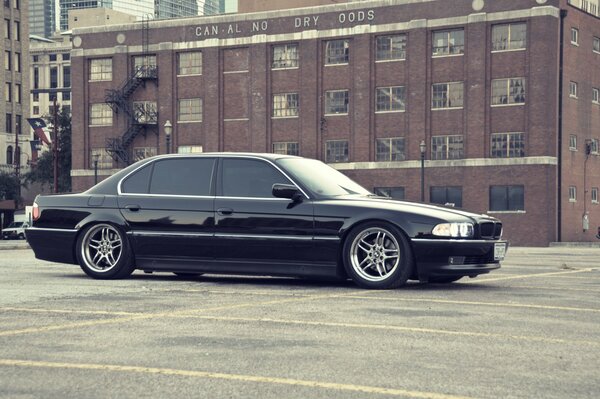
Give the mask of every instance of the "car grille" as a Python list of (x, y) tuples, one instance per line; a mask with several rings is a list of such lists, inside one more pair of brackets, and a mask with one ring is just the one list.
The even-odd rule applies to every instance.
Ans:
[(479, 224), (479, 233), (481, 238), (488, 239), (500, 239), (502, 232), (502, 223), (498, 222), (483, 222)]
[(493, 263), (494, 261), (491, 255), (487, 255), (483, 256), (471, 256), (465, 257), (464, 263), (462, 264), (469, 265), (484, 264)]

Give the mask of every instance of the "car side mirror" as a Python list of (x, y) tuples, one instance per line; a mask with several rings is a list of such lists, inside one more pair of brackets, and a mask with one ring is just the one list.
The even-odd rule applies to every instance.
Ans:
[(286, 184), (274, 184), (272, 187), (272, 193), (274, 197), (280, 198), (284, 198), (292, 200), (295, 202), (300, 202), (302, 199), (302, 194), (298, 188), (294, 185)]

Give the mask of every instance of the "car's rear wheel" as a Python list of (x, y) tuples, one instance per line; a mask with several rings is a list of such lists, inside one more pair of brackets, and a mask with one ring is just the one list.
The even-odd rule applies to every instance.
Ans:
[(106, 222), (89, 226), (79, 235), (76, 246), (77, 259), (83, 271), (88, 275), (94, 278), (101, 279), (116, 279), (128, 277), (132, 273), (135, 268), (131, 249), (128, 241), (123, 231), (119, 228)]
[(388, 289), (400, 287), (405, 284), (411, 274), (413, 266), (413, 259), (410, 245), (402, 232), (397, 228), (389, 224), (381, 222), (374, 222), (361, 225), (350, 232), (344, 244), (343, 253), (344, 265), (347, 273), (357, 285), (365, 288), (378, 289)]

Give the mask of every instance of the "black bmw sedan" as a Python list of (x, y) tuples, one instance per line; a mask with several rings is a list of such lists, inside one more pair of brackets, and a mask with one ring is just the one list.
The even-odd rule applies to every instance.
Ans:
[(34, 202), (33, 225), (25, 233), (37, 258), (50, 261), (77, 264), (91, 277), (101, 279), (125, 278), (135, 270), (170, 272), (184, 276), (195, 276), (204, 273), (350, 278), (360, 287), (380, 289), (400, 287), (410, 279), (426, 282), (449, 283), (466, 276), (472, 277), (498, 269), (507, 249), (507, 242), (501, 240), (502, 224), (492, 217), (442, 207), (393, 200), (376, 196), (336, 170), (317, 160), (274, 154), (207, 153), (199, 155), (165, 155), (148, 158), (126, 168), (83, 193), (75, 194), (38, 196)]

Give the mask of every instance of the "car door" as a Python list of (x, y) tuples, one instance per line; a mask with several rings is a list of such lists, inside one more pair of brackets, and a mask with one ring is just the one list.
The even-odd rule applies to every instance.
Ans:
[(229, 263), (229, 268), (237, 264), (236, 270), (242, 270), (248, 265), (247, 272), (289, 272), (285, 265), (298, 265), (310, 263), (313, 247), (313, 203), (307, 197), (295, 202), (289, 199), (275, 198), (272, 194), (272, 186), (277, 183), (292, 184), (294, 183), (269, 161), (259, 158), (225, 157), (220, 160), (215, 208), (216, 212), (215, 241), (216, 261)]
[(129, 225), (137, 261), (161, 262), (168, 258), (193, 261), (213, 259), (212, 249), (214, 228), (214, 178), (216, 162), (215, 157), (177, 157), (171, 158), (159, 159), (143, 167), (124, 179), (120, 187), (119, 205), (121, 213)]

